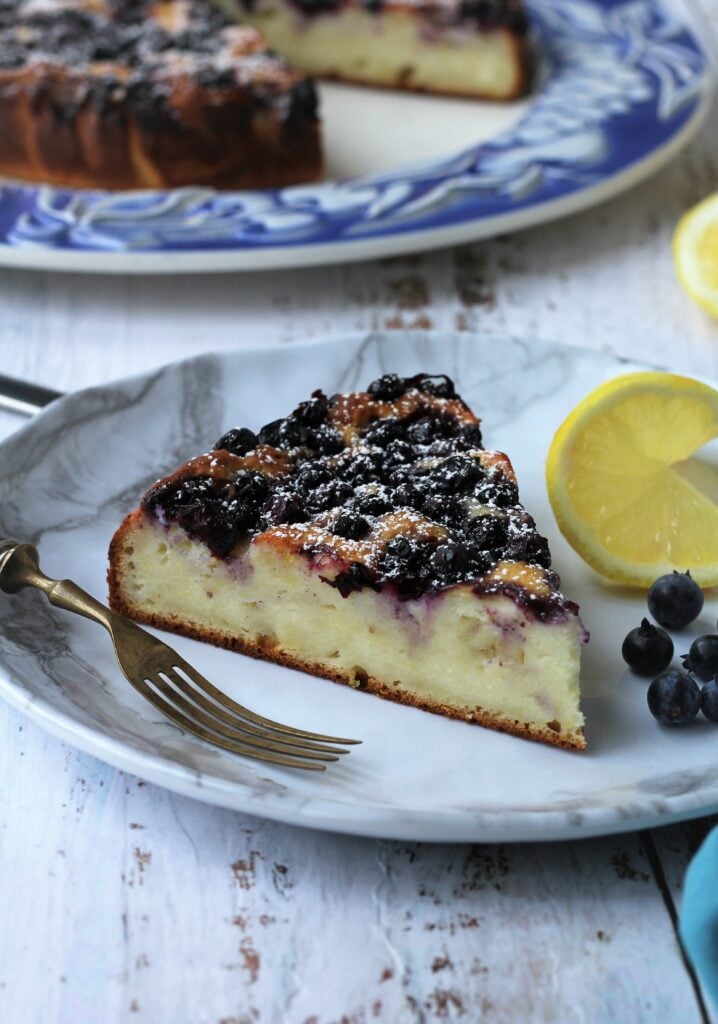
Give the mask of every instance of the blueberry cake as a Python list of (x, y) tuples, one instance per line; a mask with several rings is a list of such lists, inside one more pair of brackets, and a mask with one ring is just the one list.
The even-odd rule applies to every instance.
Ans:
[(245, 428), (229, 430), (209, 452), (193, 459), (152, 486), (118, 530), (110, 545), (110, 606), (133, 619), (335, 680), (395, 701), (570, 749), (585, 747), (579, 703), (579, 653), (584, 634), (574, 605), (562, 595), (546, 542), (520, 502), (514, 472), (507, 455), (483, 448), (480, 424), (447, 377), (421, 374), (405, 379), (387, 373), (363, 391), (329, 396), (318, 390), (287, 417), (268, 423), (257, 433)]
[(322, 160), (316, 95), (311, 81), (267, 50), (261, 35), (249, 25), (241, 26), (202, 0), (0, 0), (0, 172), (6, 176), (78, 187), (122, 188), (176, 187), (189, 184), (232, 188), (277, 186), (316, 179), (321, 173)]
[(429, 91), (433, 93), (512, 100), (526, 91), (528, 76), (527, 20), (520, 0), (221, 0), (223, 7), (244, 23), (256, 26), (271, 45), (297, 67), (312, 75), (387, 87)]

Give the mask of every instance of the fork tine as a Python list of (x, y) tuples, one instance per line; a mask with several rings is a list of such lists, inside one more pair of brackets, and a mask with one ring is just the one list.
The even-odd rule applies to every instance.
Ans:
[(207, 697), (204, 692), (191, 685), (177, 670), (163, 670), (162, 674), (168, 678), (174, 687), (178, 689), (193, 702), (211, 715), (228, 725), (245, 733), (261, 739), (277, 742), (281, 739), (282, 744), (297, 748), (297, 754), (301, 754), (301, 750), (314, 751), (320, 751), (326, 753), (340, 755), (350, 753), (346, 749), (322, 743), (317, 743), (307, 740), (297, 739), (290, 735), (281, 734), (273, 735), (265, 730), (254, 725), (245, 719), (230, 713)]
[(294, 728), (264, 717), (255, 713), (232, 699), (218, 689), (182, 658), (174, 653), (174, 666), (180, 669), (198, 688), (206, 693), (222, 706), (246, 718), (255, 724), (264, 726), (278, 732), (300, 738), (344, 745), (353, 745), (362, 744), (361, 740), (335, 737)]
[(183, 714), (171, 703), (166, 700), (143, 680), (128, 678), (138, 692), (162, 713), (186, 731), (195, 735), (209, 743), (236, 754), (269, 763), (315, 771), (325, 771), (325, 765), (300, 758), (286, 757), (274, 752), (235, 741), (214, 734)]
[(205, 728), (231, 741), (238, 741), (263, 750), (271, 750), (284, 755), (301, 757), (326, 762), (333, 762), (339, 759), (337, 754), (318, 751), (288, 749), (283, 743), (268, 736), (258, 739), (239, 726), (227, 726), (218, 719), (207, 714), (200, 708), (189, 701), (171, 685), (172, 681), (163, 677), (169, 675), (162, 669), (161, 673), (147, 678), (147, 682), (160, 691), (167, 700), (177, 707), (189, 718), (194, 721), (198, 720)]

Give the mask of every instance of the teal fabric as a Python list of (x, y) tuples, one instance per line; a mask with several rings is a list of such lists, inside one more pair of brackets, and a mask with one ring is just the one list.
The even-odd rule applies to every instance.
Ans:
[(718, 1006), (718, 828), (715, 828), (707, 837), (690, 864), (685, 878), (679, 928), (684, 947), (698, 974), (702, 984), (714, 1003)]

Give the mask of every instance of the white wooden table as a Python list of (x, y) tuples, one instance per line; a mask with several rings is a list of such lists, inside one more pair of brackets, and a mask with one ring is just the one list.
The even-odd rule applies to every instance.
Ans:
[[(702, 1022), (713, 1019), (680, 955), (673, 921), (687, 861), (712, 822), (702, 821), (633, 835), (564, 844), (509, 846), (440, 846), (337, 837), (261, 821), (170, 794), (78, 753), (2, 705), (0, 712), (0, 1021), (9, 1024), (256, 1024), (424, 1024), (459, 1021), (471, 1024)], [(718, 111), (697, 142), (656, 178), (609, 204), (561, 223), (461, 249), (386, 262), (264, 275), (133, 279), (3, 271), (0, 277), (0, 370), (60, 389), (74, 389), (202, 351), (292, 341), (344, 329), (433, 327), (557, 340), (718, 378), (718, 326), (693, 307), (674, 283), (669, 240), (679, 214), (718, 185)], [(0, 432), (4, 437), (20, 424), (8, 414), (1, 414)]]

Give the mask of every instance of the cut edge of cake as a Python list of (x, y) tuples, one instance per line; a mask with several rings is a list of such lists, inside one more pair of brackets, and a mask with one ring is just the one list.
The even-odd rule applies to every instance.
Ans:
[[(564, 701), (542, 694), (551, 710), (542, 721), (526, 721), (518, 709), (513, 716), (490, 706), (471, 706), (452, 700), (452, 686), (445, 683), (444, 700), (418, 687), (416, 675), (400, 680), (373, 673), (374, 659), (365, 646), (380, 632), (389, 622), (398, 642), (394, 655), (397, 661), (406, 660), (401, 641), (420, 632), (426, 622), (436, 623), (437, 617), (425, 598), (403, 604), (404, 619), (396, 621), (396, 600), (365, 591), (345, 597), (324, 582), (339, 569), (313, 571), (297, 557), (289, 572), (276, 551), (265, 552), (258, 561), (248, 551), (240, 556), (237, 575), (224, 561), (213, 557), (202, 544), (158, 525), (141, 509), (128, 515), (111, 542), (109, 580), (111, 608), (135, 621), (337, 682), (406, 705), (570, 750), (584, 750), (583, 717), (579, 709), (579, 651), (583, 629), (575, 617), (562, 624), (531, 623), (508, 596), (495, 595), (478, 602), (469, 585), (463, 584), (464, 591), (437, 598), (443, 606), (439, 619), (449, 619), (456, 613), (475, 629), (465, 651), (468, 657), (479, 658), (496, 645), (492, 626), (524, 633), (524, 644), (540, 649), (542, 638), (553, 640), (560, 654), (551, 660), (552, 681)], [(263, 569), (277, 565), (286, 581), (296, 569), (296, 591), (312, 601), (287, 606), (286, 596), (273, 595), (292, 624), (287, 636), (269, 601), (253, 632), (246, 630), (247, 605), (259, 605), (257, 587), (237, 588), (236, 577), (257, 572), (257, 561)], [(495, 681), (510, 684), (512, 697), (530, 701), (538, 680), (516, 674), (521, 667), (510, 662), (497, 666)], [(424, 684), (424, 669), (435, 679), (439, 668), (448, 671), (443, 652), (430, 657), (418, 650)], [(300, 612), (302, 641), (314, 651), (314, 658), (300, 655), (292, 641)], [(347, 649), (346, 633), (362, 629), (365, 640), (363, 650)], [(175, 601), (163, 609), (163, 594), (177, 594), (179, 587), (189, 599), (188, 606)], [(212, 617), (207, 622), (196, 610), (209, 591)], [(472, 617), (471, 612), (490, 611), (495, 623)], [(147, 588), (145, 581), (151, 578), (155, 588)], [(485, 688), (485, 676), (476, 689)], [(484, 691), (483, 704), (490, 704)]]
[(512, 17), (487, 23), (476, 14), (481, 4), (450, 2), (439, 3), (396, 0), (372, 5), (356, 0), (346, 0), (339, 6), (313, 1), (311, 13), (302, 13), (302, 0), (254, 0), (248, 5), (239, 0), (222, 0), (222, 8), (240, 21), (257, 27), (272, 48), (283, 54), (290, 63), (313, 77), (384, 88), (463, 98), (509, 101), (526, 94), (531, 76), (531, 58), (526, 19), (518, 4), (512, 5)]

